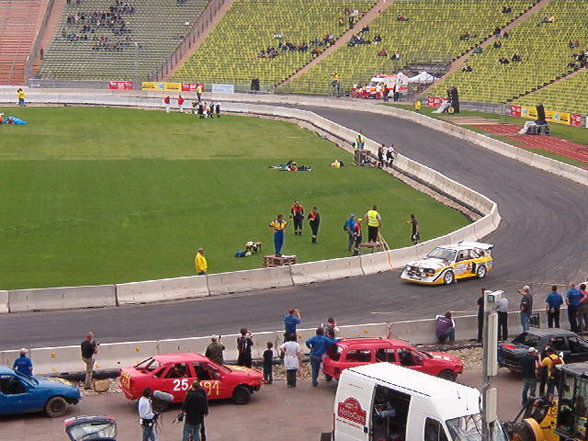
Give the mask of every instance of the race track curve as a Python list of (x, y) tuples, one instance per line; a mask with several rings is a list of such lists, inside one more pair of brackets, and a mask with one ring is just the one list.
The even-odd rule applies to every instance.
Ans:
[[(100, 341), (111, 342), (202, 336), (214, 333), (236, 333), (240, 327), (249, 327), (253, 332), (282, 329), (281, 317), (290, 306), (297, 306), (303, 314), (303, 327), (314, 327), (332, 314), (340, 325), (424, 318), (429, 318), (448, 309), (473, 313), (480, 288), (504, 289), (511, 303), (511, 310), (517, 310), (519, 300), (515, 290), (524, 284), (532, 285), (535, 295), (535, 307), (541, 307), (551, 284), (583, 280), (588, 276), (586, 234), (588, 191), (582, 186), (411, 122), (381, 115), (323, 108), (307, 108), (342, 125), (358, 130), (377, 142), (387, 143), (394, 142), (403, 155), (435, 169), (496, 201), (502, 217), (500, 228), (486, 239), (495, 244), (495, 268), (486, 279), (465, 281), (449, 287), (424, 287), (405, 284), (398, 279), (398, 271), (305, 286), (228, 296), (158, 304), (102, 309), (37, 313), (5, 314), (0, 316), (0, 349), (78, 344), (87, 330), (93, 330)], [(377, 197), (372, 201), (366, 201), (366, 206), (377, 203)]]

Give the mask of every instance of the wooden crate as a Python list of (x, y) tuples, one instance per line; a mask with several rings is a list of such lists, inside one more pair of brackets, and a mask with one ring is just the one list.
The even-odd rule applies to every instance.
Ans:
[(296, 263), (296, 255), (288, 256), (284, 256), (278, 257), (274, 255), (267, 255), (263, 257), (263, 267), (271, 267), (291, 265)]

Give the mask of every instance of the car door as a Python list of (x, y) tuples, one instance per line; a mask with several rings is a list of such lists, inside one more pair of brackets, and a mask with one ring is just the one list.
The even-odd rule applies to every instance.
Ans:
[(397, 351), (399, 361), (401, 366), (405, 367), (422, 372), (424, 368), (423, 362), (421, 356), (413, 350), (409, 348), (399, 348)]
[(587, 341), (581, 337), (574, 337), (568, 337), (568, 345), (570, 353), (569, 360), (563, 360), (567, 363), (573, 363), (587, 361), (588, 359), (588, 341)]
[(184, 400), (187, 391), (191, 385), (191, 381), (194, 376), (191, 366), (187, 363), (175, 363), (166, 367), (156, 384), (151, 385), (152, 389), (157, 389), (172, 394), (176, 403)]
[(16, 414), (34, 411), (42, 410), (45, 404), (41, 397), (36, 393), (35, 388), (25, 382), (20, 378), (15, 375), (3, 375), (0, 379), (0, 413), (9, 414)]
[(471, 265), (469, 251), (467, 250), (462, 250), (457, 253), (456, 262), (454, 267), (454, 271), (456, 278), (468, 277), (471, 273)]
[(210, 363), (204, 362), (193, 362), (193, 367), (196, 377), (200, 381), (200, 385), (206, 390), (209, 399), (217, 399), (230, 398), (232, 395), (232, 385), (227, 382), (222, 382), (222, 375), (219, 368)]

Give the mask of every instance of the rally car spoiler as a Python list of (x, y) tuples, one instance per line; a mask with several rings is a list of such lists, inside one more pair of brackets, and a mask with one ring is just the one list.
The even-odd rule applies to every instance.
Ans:
[(476, 248), (486, 250), (490, 250), (495, 246), (492, 244), (485, 243), (470, 241), (459, 241), (458, 243), (461, 245), (473, 248)]

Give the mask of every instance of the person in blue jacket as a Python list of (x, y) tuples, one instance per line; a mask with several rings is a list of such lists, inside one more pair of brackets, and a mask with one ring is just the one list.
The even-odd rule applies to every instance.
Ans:
[(13, 364), (13, 368), (18, 372), (28, 376), (32, 376), (33, 372), (33, 365), (31, 360), (26, 355), (28, 351), (25, 347), (20, 350), (20, 357), (15, 360)]
[(323, 328), (319, 327), (316, 331), (316, 335), (306, 340), (305, 344), (311, 350), (310, 355), (310, 359), (312, 375), (312, 385), (317, 388), (318, 385), (318, 377), (323, 357), (329, 347), (341, 339), (334, 339), (325, 336)]

